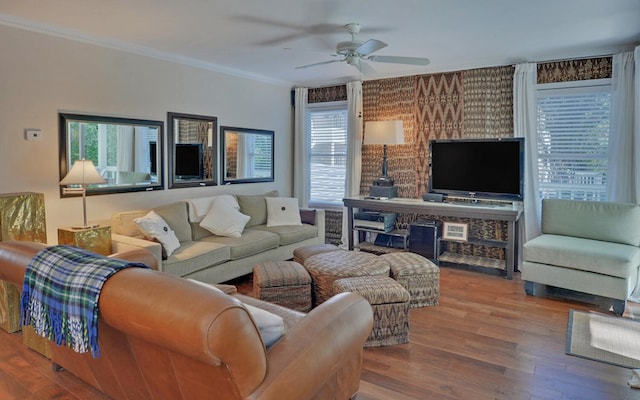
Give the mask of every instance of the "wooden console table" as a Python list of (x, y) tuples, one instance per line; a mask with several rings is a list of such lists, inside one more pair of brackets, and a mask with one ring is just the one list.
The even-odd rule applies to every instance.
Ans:
[(521, 203), (505, 204), (461, 203), (442, 203), (426, 202), (420, 199), (399, 198), (385, 199), (387, 200), (368, 199), (363, 196), (342, 199), (348, 213), (348, 246), (351, 251), (354, 247), (353, 234), (354, 230), (353, 221), (354, 209), (362, 209), (403, 213), (423, 214), (447, 217), (455, 217), (488, 220), (507, 221), (507, 240), (505, 248), (505, 270), (507, 279), (513, 279), (513, 273), (518, 267), (518, 226), (523, 212)]

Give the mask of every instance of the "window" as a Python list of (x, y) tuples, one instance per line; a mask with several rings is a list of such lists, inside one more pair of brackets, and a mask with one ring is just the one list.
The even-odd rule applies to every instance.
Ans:
[(307, 132), (309, 136), (309, 157), (310, 167), (309, 204), (316, 207), (321, 206), (330, 207), (334, 206), (341, 207), (345, 192), (347, 152), (347, 102), (332, 102), (333, 103), (310, 104), (307, 110)]
[(609, 134), (611, 91), (609, 79), (538, 85), (537, 118), (539, 186), (541, 198), (552, 198), (606, 201), (607, 161)]

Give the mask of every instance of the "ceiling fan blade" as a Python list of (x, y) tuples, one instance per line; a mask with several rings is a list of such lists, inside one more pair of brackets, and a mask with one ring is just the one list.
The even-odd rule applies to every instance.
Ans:
[(362, 59), (361, 62), (359, 64), (359, 69), (362, 74), (366, 76), (372, 74), (376, 72), (374, 68), (366, 62), (362, 62), (364, 61)]
[(343, 62), (344, 60), (340, 59), (342, 60), (333, 60), (316, 63), (306, 65), (295, 67), (295, 69), (302, 69), (316, 66), (328, 64), (338, 62)]
[(419, 65), (424, 66), (429, 64), (430, 60), (427, 58), (409, 57), (387, 56), (370, 56), (365, 59), (375, 62), (391, 63), (404, 64), (415, 65)]
[(366, 56), (370, 54), (387, 46), (387, 44), (381, 41), (374, 39), (369, 39), (358, 47), (358, 48), (354, 51), (362, 56)]

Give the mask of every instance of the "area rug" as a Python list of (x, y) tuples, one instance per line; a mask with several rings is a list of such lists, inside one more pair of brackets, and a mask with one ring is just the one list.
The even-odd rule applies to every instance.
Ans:
[(570, 311), (567, 333), (566, 354), (632, 369), (640, 368), (640, 321), (627, 318), (617, 317), (594, 312)]

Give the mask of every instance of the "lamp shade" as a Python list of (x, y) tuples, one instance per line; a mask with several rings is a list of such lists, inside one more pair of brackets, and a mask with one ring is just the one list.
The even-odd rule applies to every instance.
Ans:
[(385, 145), (404, 144), (404, 139), (403, 124), (401, 120), (391, 120), (389, 121), (369, 121), (365, 122), (364, 137), (363, 144), (368, 145)]
[(85, 186), (91, 184), (97, 184), (106, 182), (98, 172), (91, 160), (80, 159), (74, 162), (74, 163), (71, 169), (64, 178), (60, 181), (60, 185), (81, 185)]

